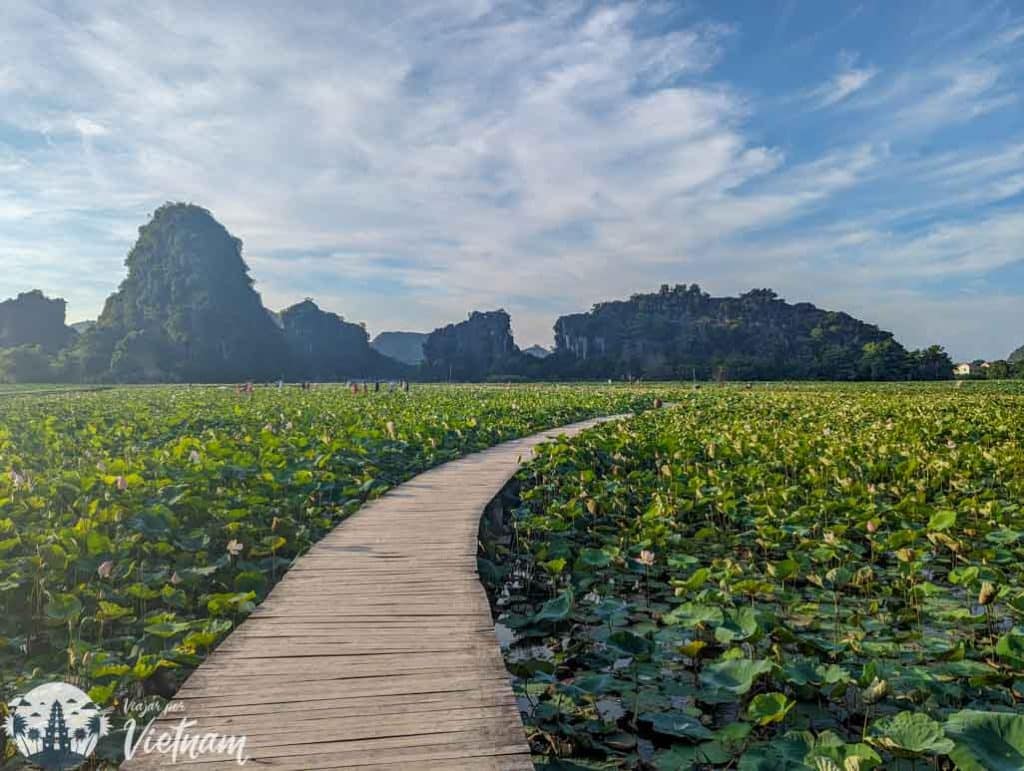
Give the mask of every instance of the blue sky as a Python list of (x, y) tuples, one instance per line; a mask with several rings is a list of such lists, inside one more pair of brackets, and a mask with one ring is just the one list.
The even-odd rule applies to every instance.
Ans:
[(1024, 340), (1024, 6), (1014, 0), (804, 1), (546, 2), (455, 0), (308, 2), (294, 10), (275, 2), (14, 2), (0, 18), (0, 296), (37, 287), (68, 299), (71, 320), (93, 318), (124, 275), (123, 261), (139, 227), (164, 200), (187, 200), (206, 206), (245, 244), (245, 256), (267, 305), (276, 309), (308, 296), (376, 332), (391, 329), (427, 330), (477, 309), (507, 308), (520, 344), (549, 343), (556, 316), (667, 283), (696, 282), (717, 295), (770, 286), (786, 298), (848, 311), (893, 331), (909, 347), (941, 342), (957, 357), (1003, 357)]

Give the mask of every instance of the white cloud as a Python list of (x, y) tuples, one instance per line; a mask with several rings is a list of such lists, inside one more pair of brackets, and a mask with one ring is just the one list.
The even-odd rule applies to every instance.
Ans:
[(696, 281), (722, 293), (770, 284), (794, 299), (826, 300), (838, 273), (858, 287), (855, 305), (871, 320), (891, 295), (884, 282), (937, 272), (966, 277), (1008, 264), (1019, 224), (1011, 217), (947, 218), (905, 231), (904, 220), (1017, 195), (1024, 170), (1020, 141), (982, 152), (958, 151), (921, 160), (893, 156), (887, 133), (913, 132), (913, 110), (939, 123), (1006, 98), (1000, 62), (956, 59), (942, 69), (885, 73), (844, 54), (837, 75), (814, 92), (814, 103), (872, 111), (865, 127), (807, 156), (769, 141), (756, 129), (757, 99), (714, 76), (736, 30), (700, 21), (655, 35), (651, 4), (558, 3), (533, 5), (458, 0), (323, 4), (310, 14), (271, 4), (98, 1), (94, 3), (14, 4), (0, 22), (8, 63), (0, 73), (5, 122), (34, 141), (0, 152), (0, 266), (25, 289), (35, 286), (69, 297), (73, 319), (93, 315), (123, 275), (123, 257), (148, 213), (168, 199), (203, 204), (242, 240), (263, 298), (277, 308), (313, 293), (325, 306), (372, 328), (427, 328), (464, 317), (471, 308), (507, 307), (523, 343), (548, 342), (555, 316), (670, 281)]
[(872, 66), (856, 67), (858, 56), (844, 52), (840, 57), (840, 70), (826, 83), (812, 91), (810, 95), (819, 107), (828, 107), (839, 103), (863, 89), (881, 72), (877, 67)]
[(74, 125), (78, 132), (84, 137), (94, 137), (107, 135), (108, 131), (102, 125), (88, 118), (80, 117), (74, 120)]

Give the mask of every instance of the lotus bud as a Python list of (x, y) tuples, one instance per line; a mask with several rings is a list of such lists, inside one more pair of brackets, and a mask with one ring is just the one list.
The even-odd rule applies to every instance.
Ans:
[(200, 455), (197, 450), (193, 449), (189, 455), (189, 459), (191, 463), (196, 464), (200, 462)]
[(889, 691), (889, 685), (887, 680), (881, 679), (881, 680), (876, 677), (871, 684), (863, 691), (863, 699), (866, 704), (875, 704), (885, 698)]
[(592, 498), (588, 498), (586, 502), (586, 507), (588, 512), (592, 515), (597, 515), (598, 511), (598, 506), (597, 501)]
[(26, 480), (24, 476), (18, 472), (12, 469), (9, 476), (13, 487), (16, 489), (21, 487), (25, 484)]
[(123, 476), (118, 476), (115, 481), (116, 489), (119, 491), (126, 491), (128, 487), (127, 479)]
[(990, 582), (986, 581), (982, 585), (979, 593), (978, 604), (982, 606), (986, 606), (992, 603), (996, 597), (998, 593), (996, 586)]
[(868, 520), (865, 526), (868, 533), (870, 534), (874, 534), (878, 531), (878, 527), (877, 523), (873, 520)]
[(390, 439), (394, 440), (396, 437), (396, 428), (394, 422), (389, 420), (386, 424), (386, 431)]
[(170, 577), (170, 583), (176, 586), (182, 583), (182, 580), (175, 570)]
[(105, 579), (109, 578), (112, 573), (115, 564), (110, 560), (106, 560), (98, 566), (97, 571), (100, 578)]

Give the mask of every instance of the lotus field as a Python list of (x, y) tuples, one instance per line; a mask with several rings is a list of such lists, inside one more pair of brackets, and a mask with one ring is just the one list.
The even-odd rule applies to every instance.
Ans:
[(511, 537), (493, 540), (482, 563), (511, 642), (506, 651), (535, 753), (553, 768), (735, 769), (753, 771), (958, 768), (964, 771), (1021, 771), (1024, 759), (1024, 398), (1019, 388), (942, 386), (872, 386), (728, 387), (686, 392), (674, 406), (549, 445), (520, 475), (519, 503), (511, 510)]
[[(363, 503), (426, 468), (508, 439), (595, 415), (641, 409), (653, 402), (652, 390), (640, 388), (522, 387), (415, 387), (412, 392), (351, 393), (338, 385), (312, 391), (259, 389), (252, 398), (229, 389), (174, 387), (47, 395), (0, 395), (0, 704), (54, 679), (80, 685), (96, 703), (123, 716), (129, 704), (170, 697), (187, 673), (254, 608), (295, 557)], [(116, 762), (124, 737), (113, 735), (100, 747), (99, 757)], [(0, 734), (0, 760), (16, 763), (14, 742)]]

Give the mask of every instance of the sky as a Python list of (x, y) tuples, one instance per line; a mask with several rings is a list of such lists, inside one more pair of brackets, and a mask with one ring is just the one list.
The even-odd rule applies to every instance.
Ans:
[(68, 299), (70, 321), (94, 318), (125, 275), (124, 260), (141, 226), (165, 200), (204, 205), (244, 244), (244, 256), (266, 305), (277, 310), (311, 295), (323, 307), (377, 331), (422, 330), (464, 319), (470, 310), (507, 309), (519, 345), (550, 344), (556, 317), (667, 284), (697, 283), (716, 296), (770, 286), (787, 300), (845, 311), (892, 331), (908, 348), (942, 343), (956, 359), (1004, 357), (1024, 340), (1024, 6), (1017, 0), (864, 0), (692, 0), (621, 2), (515, 0), (352, 0), (290, 4), (257, 0), (119, 2), (115, 0), (6, 0), (0, 26), (0, 298), (35, 288)]

